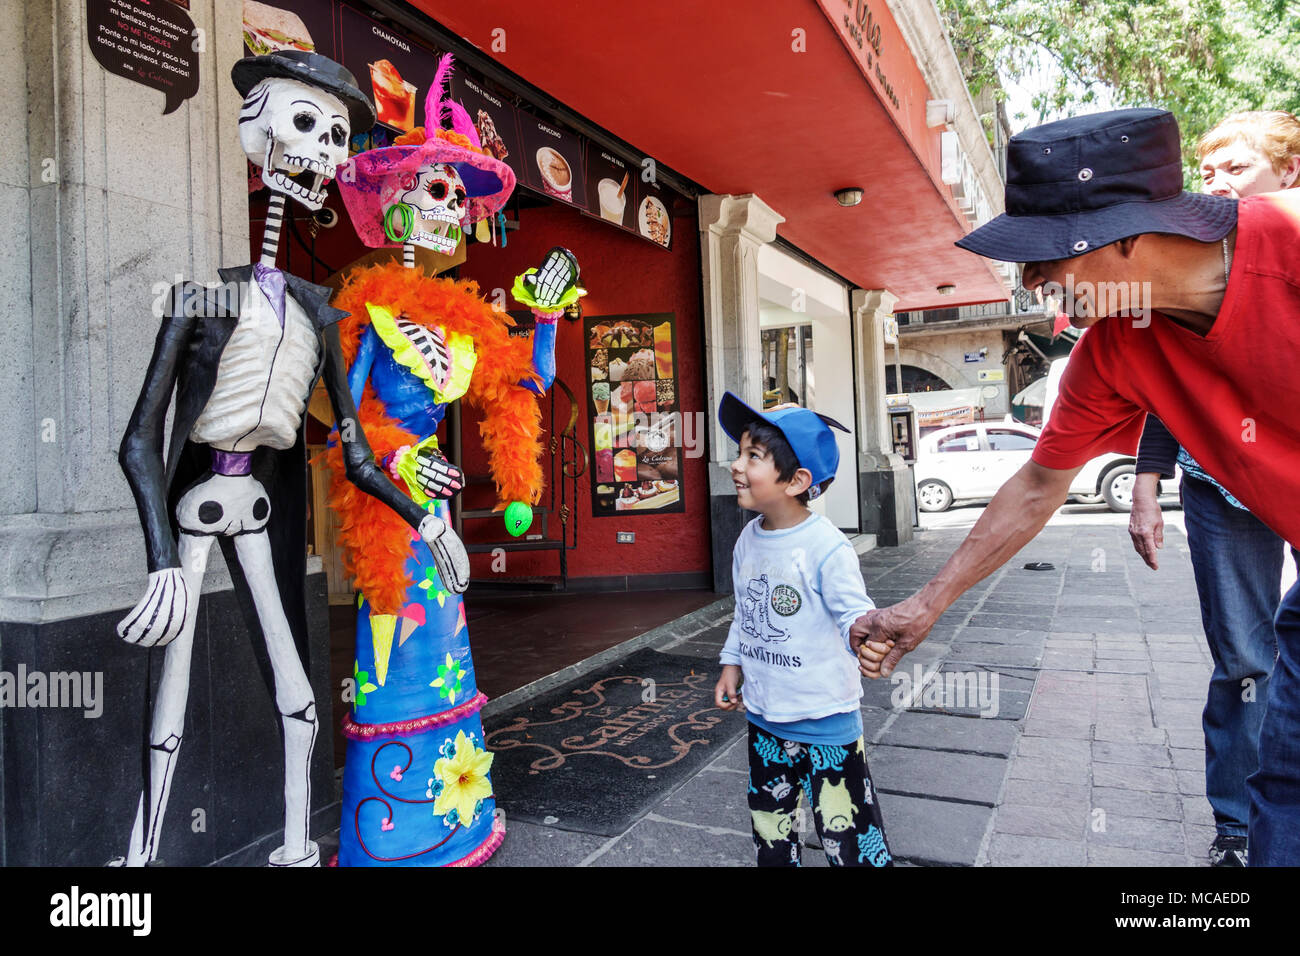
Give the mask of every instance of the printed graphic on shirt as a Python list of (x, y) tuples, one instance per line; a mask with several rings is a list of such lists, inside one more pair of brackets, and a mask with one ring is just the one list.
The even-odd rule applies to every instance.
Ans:
[(772, 596), (767, 574), (763, 574), (756, 578), (751, 578), (745, 586), (745, 594), (740, 597), (739, 606), (741, 617), (741, 627), (744, 632), (765, 642), (779, 642), (788, 640), (790, 633), (772, 623), (768, 614), (769, 601)]
[(801, 607), (802, 599), (798, 591), (789, 585), (782, 584), (775, 587), (772, 592), (771, 605), (778, 615), (787, 617), (796, 614)]

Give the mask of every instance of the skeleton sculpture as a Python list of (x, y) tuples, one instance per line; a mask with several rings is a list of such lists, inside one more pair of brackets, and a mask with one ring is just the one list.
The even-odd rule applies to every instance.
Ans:
[[(303, 423), (307, 400), (322, 374), (338, 422), (355, 423), (357, 416), (340, 351), (337, 322), (346, 315), (328, 305), (329, 290), (275, 269), (280, 229), (286, 196), (313, 210), (321, 208), (324, 188), (346, 157), (350, 132), (372, 126), (375, 112), (349, 72), (324, 56), (294, 51), (244, 59), (232, 69), (232, 79), (245, 99), (240, 117), (240, 142), (272, 191), (259, 264), (219, 270), (224, 284), (216, 290), (185, 282), (175, 288), (119, 455), (144, 526), (150, 573), (147, 594), (118, 625), (118, 634), (129, 643), (167, 649), (152, 719), (146, 775), (125, 864), (138, 865), (154, 860), (183, 733), (197, 603), (212, 541), (220, 540), (233, 576), (250, 593), (273, 673), (275, 702), (282, 721), (285, 762), (285, 843), (271, 854), (272, 866), (318, 866), (319, 850), (309, 838), (309, 762), (318, 727), (313, 694), (301, 660), (306, 634), (304, 599), (306, 498)], [(429, 545), (441, 578), (449, 592), (464, 590), (469, 572), (464, 548), (442, 521), (401, 494), (376, 466), (362, 430), (346, 427), (341, 448), (348, 479), (398, 513)], [(163, 423), (174, 391), (176, 406), (170, 441), (164, 458)]]
[[(446, 517), (448, 499), (462, 487), (463, 475), (440, 453), (435, 433), (449, 403), (462, 396), (484, 412), (480, 429), (501, 506), (526, 514), (542, 493), (537, 397), (553, 380), (557, 316), (580, 296), (577, 261), (564, 249), (551, 250), (541, 267), (518, 278), (514, 294), (538, 316), (532, 338), (509, 337), (507, 317), (484, 303), (473, 284), (434, 278), (413, 267), (415, 245), (449, 253), (456, 248), (466, 224), (497, 212), (514, 187), (513, 172), (481, 149), (476, 132), (459, 105), (442, 99), (450, 57), (443, 59), (426, 101), (426, 125), (386, 148), (359, 154), (339, 178), (342, 194), (359, 235), (370, 245), (403, 244), (404, 263), (351, 270), (334, 302), (353, 313), (339, 325), (352, 393), (377, 455), (399, 487), (432, 513)], [(357, 624), (356, 695), (343, 729), (348, 742), (338, 863), (345, 866), (477, 864), (501, 843), (479, 710), (487, 699), (477, 690), (462, 599), (443, 590), (422, 542), (342, 481), (342, 456), (333, 448), (328, 457), (335, 472), (330, 502), (341, 517), (340, 536), (361, 600)], [(451, 113), (452, 129), (440, 129), (443, 109)]]

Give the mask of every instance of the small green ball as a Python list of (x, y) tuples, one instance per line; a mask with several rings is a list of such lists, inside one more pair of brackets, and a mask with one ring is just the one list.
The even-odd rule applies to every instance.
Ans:
[(533, 519), (533, 510), (529, 505), (521, 501), (515, 501), (508, 505), (504, 513), (504, 518), (507, 530), (513, 537), (518, 537), (524, 534), (531, 526)]

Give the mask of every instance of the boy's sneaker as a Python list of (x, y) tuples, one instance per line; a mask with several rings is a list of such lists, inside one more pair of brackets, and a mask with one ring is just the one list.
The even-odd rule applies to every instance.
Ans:
[(1213, 842), (1209, 851), (1210, 865), (1214, 867), (1246, 867), (1248, 860), (1247, 837), (1219, 834)]

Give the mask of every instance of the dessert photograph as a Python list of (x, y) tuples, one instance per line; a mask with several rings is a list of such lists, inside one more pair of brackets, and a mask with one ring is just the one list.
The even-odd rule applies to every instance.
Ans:
[(641, 235), (662, 246), (666, 247), (670, 244), (671, 230), (670, 220), (666, 207), (657, 197), (647, 196), (642, 201), (639, 211), (639, 227)]
[(630, 380), (654, 380), (656, 376), (656, 363), (654, 350), (648, 348), (643, 348), (632, 354), (627, 361), (626, 372), (622, 378)]
[(483, 147), (496, 159), (504, 161), (509, 154), (507, 147), (497, 131), (496, 124), (490, 115), (484, 109), (478, 109), (474, 125)]
[(675, 383), (670, 379), (661, 379), (655, 382), (657, 404), (659, 408), (664, 408), (673, 406), (676, 402), (675, 387)]

